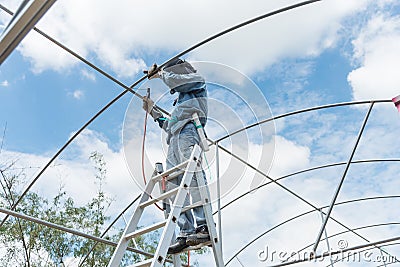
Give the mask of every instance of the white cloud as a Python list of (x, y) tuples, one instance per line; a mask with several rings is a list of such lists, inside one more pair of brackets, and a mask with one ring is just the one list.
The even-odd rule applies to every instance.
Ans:
[(0, 85), (3, 87), (8, 87), (9, 85), (9, 84), (8, 80), (5, 80), (1, 82)]
[[(111, 215), (125, 207), (140, 191), (128, 172), (122, 150), (114, 151), (110, 149), (109, 142), (101, 133), (86, 129), (65, 152), (63, 157), (57, 160), (56, 165), (47, 170), (33, 189), (47, 195), (51, 195), (58, 190), (60, 182), (64, 184), (66, 189), (80, 204), (92, 197), (96, 193), (92, 164), (88, 159), (91, 152), (98, 151), (104, 155), (107, 164), (108, 176), (104, 189), (116, 200), (110, 210)], [(236, 251), (261, 233), (270, 229), (285, 220), (310, 209), (310, 207), (277, 186), (272, 184), (243, 198), (222, 212), (224, 251), (225, 259), (229, 258)], [(267, 245), (272, 249), (295, 250), (313, 242), (321, 224), (319, 214), (314, 213), (309, 216), (288, 223), (266, 235), (238, 256), (248, 266), (266, 266), (258, 260), (256, 253)], [(308, 200), (323, 205), (329, 202), (341, 173), (336, 169), (322, 173), (309, 173), (304, 176), (296, 176), (280, 182)], [(276, 139), (276, 157), (272, 169), (273, 178), (310, 166), (310, 151), (307, 147), (278, 135)], [(378, 180), (371, 176), (366, 183), (360, 181), (367, 172), (365, 166), (354, 173), (358, 174), (347, 179), (340, 196), (341, 199), (356, 198), (361, 194), (374, 195), (381, 194), (380, 190), (397, 193), (398, 183), (396, 177), (396, 168), (380, 176)], [(345, 222), (353, 227), (378, 222), (386, 222), (395, 216), (389, 210), (393, 203), (388, 201), (384, 204), (389, 209), (379, 209), (380, 205), (351, 205), (338, 209), (334, 209), (333, 217), (351, 218)], [(43, 166), (49, 157), (2, 151), (0, 155), (8, 160), (18, 157), (20, 166)], [(236, 187), (222, 199), (223, 205), (249, 189), (255, 172), (247, 168)], [(237, 178), (238, 170), (243, 170), (244, 166), (221, 151), (221, 174), (226, 175), (226, 165), (230, 164), (233, 170), (225, 178), (232, 180)], [(153, 136), (150, 130), (148, 138), (148, 154), (154, 156), (155, 160), (163, 160), (159, 145), (160, 136)], [(396, 230), (387, 228), (373, 235), (374, 240), (386, 236), (396, 236)], [(140, 160), (140, 140), (136, 140), (137, 145), (128, 147), (138, 154), (134, 157), (128, 157), (127, 160), (134, 161)], [(257, 157), (260, 147), (250, 144), (250, 160)], [(330, 222), (328, 226), (329, 235), (344, 230)], [(212, 255), (197, 256), (201, 265), (212, 260)], [(350, 235), (346, 239), (353, 245), (359, 244), (359, 240)], [(212, 173), (216, 167), (211, 155), (209, 159)], [(387, 188), (381, 182), (382, 178), (392, 186)], [(380, 212), (378, 217), (375, 212), (369, 212), (371, 207)], [(149, 220), (154, 220), (153, 214), (145, 217)], [(369, 230), (368, 236), (374, 232)], [(368, 138), (368, 143), (374, 140)], [(374, 186), (375, 182), (381, 186)], [(390, 136), (390, 140), (396, 137)]]
[(286, 173), (289, 173), (296, 170), (307, 167), (309, 163), (310, 151), (308, 147), (302, 146), (296, 144), (292, 141), (286, 139), (281, 136), (276, 136), (275, 138), (276, 146), (274, 164), (272, 167), (271, 173), (274, 177), (279, 176)]
[[(229, 258), (245, 244), (266, 230), (272, 231), (238, 255), (244, 266), (259, 266), (272, 265), (258, 261), (256, 253), (267, 245), (271, 250), (294, 251), (314, 243), (321, 226), (321, 216), (315, 212), (309, 215), (284, 224), (273, 230), (273, 228), (288, 219), (312, 209), (311, 207), (273, 183), (242, 198), (223, 211), (223, 234), (225, 258)], [(276, 155), (270, 177), (276, 178), (314, 165), (325, 164), (348, 159), (363, 117), (361, 116), (356, 124), (339, 117), (341, 113), (335, 110), (337, 117), (322, 112), (302, 119), (300, 124), (281, 130), (293, 139), (288, 140), (280, 136), (276, 137)], [(352, 165), (343, 185), (337, 202), (364, 197), (392, 195), (398, 195), (398, 162), (391, 163), (361, 164)], [(396, 157), (398, 149), (395, 126), (399, 125), (395, 111), (389, 118), (383, 109), (374, 110), (356, 153), (355, 159), (382, 158)], [(329, 205), (343, 173), (344, 165), (335, 167), (312, 171), (292, 176), (279, 182), (304, 199), (318, 207)], [(399, 204), (397, 199), (388, 199), (352, 203), (334, 208), (332, 216), (351, 228), (395, 221), (389, 207), (395, 207)], [(398, 228), (389, 226), (376, 228), (371, 228), (359, 232), (371, 241), (380, 240), (398, 235)], [(363, 243), (353, 233), (330, 238), (331, 249), (338, 249), (337, 244), (340, 239), (346, 239), (351, 247)], [(223, 202), (227, 202), (249, 188), (247, 183), (250, 177), (246, 176), (241, 182)], [(330, 220), (327, 227), (328, 235), (344, 231), (343, 227)], [(359, 114), (359, 109), (350, 109), (342, 112), (348, 116), (352, 112)], [(326, 250), (326, 242), (322, 240), (318, 251)], [(349, 262), (345, 265), (336, 264), (340, 266), (358, 266), (357, 263)], [(304, 134), (309, 134), (313, 142), (304, 139)], [(328, 266), (330, 261), (326, 261), (317, 266)], [(362, 266), (375, 266), (364, 261)], [(240, 266), (235, 260), (231, 266)], [(319, 160), (324, 157), (330, 159), (322, 162)], [(309, 149), (304, 143), (313, 147)], [(385, 206), (389, 209), (381, 209)], [(346, 125), (351, 123), (352, 127)], [(378, 256), (379, 252), (374, 251)]]
[[(229, 34), (201, 48), (195, 53), (196, 57), (209, 60), (215, 60), (236, 67), (249, 74), (255, 71), (260, 71), (274, 63), (286, 58), (305, 57), (318, 55), (325, 49), (333, 46), (338, 38), (338, 32), (341, 26), (340, 24), (342, 19), (364, 5), (367, 1), (323, 1), (269, 18)], [(229, 12), (223, 17), (230, 21), (230, 26), (259, 14), (251, 13), (244, 7), (235, 6), (238, 9), (232, 12), (236, 16), (242, 13), (241, 20), (235, 20), (234, 17), (230, 18)], [(271, 11), (293, 3), (293, 1), (280, 1), (278, 6), (271, 2), (264, 1), (255, 3), (259, 10)]]
[[(124, 158), (122, 151), (112, 151), (108, 145), (108, 142), (101, 134), (91, 130), (84, 130), (64, 152), (43, 174), (31, 189), (43, 196), (52, 197), (58, 192), (60, 185), (63, 185), (68, 194), (72, 196), (79, 206), (90, 200), (97, 193), (93, 164), (89, 159), (90, 153), (97, 151), (103, 155), (106, 163), (107, 173), (107, 177), (103, 189), (107, 195), (118, 200), (113, 202), (109, 212), (113, 216), (119, 212), (139, 194), (140, 190), (130, 176)], [(49, 157), (44, 155), (37, 155), (11, 151), (2, 150), (0, 154), (0, 161), (2, 164), (16, 161), (14, 168), (26, 168), (27, 183), (37, 175), (38, 171), (38, 167), (41, 168), (48, 162)], [(21, 191), (25, 188), (26, 184), (20, 188)]]
[(45, 70), (52, 69), (59, 72), (68, 70), (72, 66), (79, 62), (58, 47), (52, 44), (48, 41), (35, 32), (30, 32), (22, 41), (17, 48), (21, 53), (24, 57), (28, 58), (32, 65), (31, 70), (35, 73), (40, 73)]
[(348, 80), (353, 88), (353, 96), (355, 100), (366, 99), (390, 99), (400, 93), (400, 77), (397, 72), (400, 68), (400, 52), (398, 48), (400, 41), (400, 17), (388, 17), (382, 14), (371, 19), (368, 24), (360, 33), (357, 38), (353, 41), (354, 51), (354, 58), (360, 65), (357, 69), (353, 70), (348, 76)]
[(84, 97), (84, 92), (81, 90), (75, 90), (75, 91), (70, 94), (74, 97), (74, 98), (78, 100), (83, 98), (81, 97)]
[(94, 73), (87, 70), (88, 69), (83, 69), (81, 72), (82, 76), (89, 80), (94, 81), (96, 80), (96, 77)]
[[(259, 1), (252, 4), (226, 1), (216, 3), (209, 1), (198, 2), (194, 10), (193, 4), (179, 1), (161, 2), (135, 2), (134, 8), (132, 1), (107, 2), (103, 1), (58, 1), (45, 17), (40, 26), (85, 56), (94, 56), (104, 65), (110, 67), (119, 74), (128, 76), (141, 70), (143, 63), (140, 59), (146, 51), (158, 56), (162, 52), (184, 49), (199, 40), (227, 27), (259, 14), (259, 10), (271, 10), (279, 7), (276, 1)], [(190, 57), (206, 60), (216, 60), (248, 72), (260, 70), (281, 58), (314, 55), (335, 44), (341, 19), (365, 6), (368, 1), (331, 1), (327, 0), (265, 21), (245, 28), (200, 49)], [(49, 194), (57, 190), (60, 182), (64, 183), (67, 191), (82, 202), (94, 195), (96, 190), (92, 166), (87, 157), (94, 149), (104, 154), (107, 163), (108, 175), (106, 190), (117, 200), (111, 209), (115, 211), (124, 207), (140, 190), (127, 171), (125, 160), (137, 165), (137, 178), (142, 180), (139, 170), (142, 121), (135, 121), (132, 136), (139, 137), (129, 147), (128, 158), (124, 158), (122, 151), (113, 151), (104, 137), (95, 131), (84, 131), (58, 162), (44, 174), (34, 189)], [(337, 127), (337, 117), (320, 116), (322, 130), (307, 128), (307, 122), (315, 121), (313, 117), (300, 118), (295, 126), (289, 129), (283, 126), (282, 131), (293, 130), (293, 140), (276, 135), (276, 154), (271, 173), (273, 178), (308, 167), (314, 163), (328, 163), (337, 159), (348, 158), (347, 151), (352, 147), (358, 127)], [(276, 186), (271, 185), (250, 195), (223, 212), (224, 249), (225, 259), (252, 238), (283, 221), (310, 208)], [(256, 252), (267, 244), (274, 248), (296, 249), (314, 241), (321, 222), (317, 213), (300, 221), (295, 221), (284, 228), (278, 228), (242, 254), (247, 266), (265, 266), (257, 261)], [(387, 193), (398, 194), (397, 168), (376, 171), (381, 175), (373, 176), (363, 168), (357, 172), (359, 180), (347, 179), (340, 197), (344, 198)], [(283, 183), (305, 198), (319, 204), (328, 204), (342, 172), (335, 169), (326, 172), (291, 178)], [(77, 62), (58, 48), (48, 49), (48, 42), (44, 41), (36, 46), (29, 46), (31, 40), (23, 44), (22, 53), (31, 58), (37, 71), (53, 68), (58, 70), (68, 68)], [(397, 150), (391, 145), (396, 139), (395, 131), (388, 133), (384, 124), (367, 132), (362, 141), (370, 145), (365, 149), (360, 147), (356, 154), (362, 159), (375, 156), (380, 148), (382, 156), (393, 156)], [(221, 174), (232, 180), (242, 178), (232, 192), (222, 200), (225, 203), (249, 189), (254, 178), (254, 172), (247, 170), (243, 173), (243, 165), (221, 152)], [(368, 33), (364, 30), (355, 45), (360, 51), (356, 55), (362, 66), (381, 66), (374, 42), (380, 40), (380, 31)], [(377, 217), (367, 205), (354, 214), (354, 206), (333, 212), (352, 226), (372, 221)], [(149, 126), (146, 149), (150, 162), (145, 171), (150, 171), (155, 161), (164, 161), (164, 155), (160, 147), (160, 136), (154, 133)], [(260, 146), (250, 143), (244, 158), (266, 171), (270, 169), (262, 158), (259, 162)], [(49, 157), (10, 152), (10, 158), (19, 156), (25, 166), (44, 165)], [(394, 205), (385, 205), (389, 209), (380, 209), (380, 220), (385, 221), (391, 217), (383, 211), (392, 209)], [(329, 224), (329, 234), (339, 230), (335, 224)], [(212, 255), (202, 256), (202, 262), (212, 260)], [(361, 81), (361, 75), (351, 76), (354, 82)], [(377, 25), (383, 29), (389, 26), (378, 20)], [(308, 95), (305, 106), (316, 99)], [(318, 145), (318, 150), (310, 150), (311, 144)], [(91, 80), (91, 75), (82, 71), (83, 76)], [(211, 155), (210, 159), (212, 172), (214, 167)], [(305, 73), (301, 77), (308, 75), (311, 64)], [(177, 16), (186, 22), (175, 21)], [(298, 108), (296, 100), (291, 107)], [(134, 113), (135, 119), (143, 117)], [(378, 140), (377, 135), (386, 137)], [(227, 170), (226, 166), (232, 166), (231, 170)], [(221, 10), (227, 11), (221, 16)], [(284, 5), (281, 0), (279, 6)]]
[[(91, 0), (87, 1), (73, 0), (69, 1), (58, 1), (41, 20), (38, 25), (41, 29), (84, 57), (94, 55), (101, 65), (109, 67), (120, 76), (133, 76), (146, 67), (143, 60), (145, 53), (149, 64), (160, 61), (161, 52), (176, 53), (220, 31), (254, 17), (296, 3), (292, 0), (287, 0), (278, 2), (258, 0), (250, 5), (244, 1), (199, 1), (194, 5), (181, 0), (169, 1), (135, 2), (124, 0), (113, 2)], [(322, 1), (264, 20), (231, 33), (198, 49), (191, 57), (203, 60), (215, 61), (233, 66), (247, 73), (258, 71), (285, 57), (303, 57), (316, 55), (335, 44), (342, 20), (365, 6), (370, 1), (350, 0)], [(58, 48), (34, 34), (29, 34), (19, 49), (23, 55), (31, 59), (35, 71), (39, 72), (49, 68), (60, 70), (74, 66), (77, 61)], [(220, 11), (224, 10), (222, 17)]]

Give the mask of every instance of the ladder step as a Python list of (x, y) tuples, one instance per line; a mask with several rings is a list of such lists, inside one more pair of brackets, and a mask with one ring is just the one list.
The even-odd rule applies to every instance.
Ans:
[(203, 205), (203, 202), (201, 201), (199, 201), (195, 203), (187, 206), (183, 207), (181, 212), (186, 212), (184, 211), (190, 210), (192, 209)]
[(153, 260), (154, 259), (149, 259), (138, 263), (136, 263), (132, 265), (129, 266), (131, 267), (145, 267), (150, 266)]
[(142, 235), (149, 232), (153, 231), (162, 227), (166, 225), (167, 221), (165, 220), (160, 222), (159, 222), (143, 228), (139, 229), (134, 232), (130, 233), (125, 236), (126, 239), (131, 239), (135, 237), (136, 236)]
[[(184, 168), (183, 170), (180, 170), (173, 173), (167, 176), (162, 176), (165, 177), (165, 181), (168, 181), (176, 177), (177, 177), (185, 172)], [(158, 175), (152, 178), (155, 182), (161, 181), (161, 178), (163, 177), (159, 177)]]
[(142, 208), (146, 207), (155, 203), (159, 201), (167, 198), (173, 195), (177, 194), (178, 190), (179, 192), (180, 187), (177, 187), (173, 189), (164, 193), (159, 196), (155, 198), (150, 199), (140, 204), (139, 207)]
[(175, 172), (171, 174), (166, 177), (166, 181), (168, 181), (176, 177), (177, 177), (185, 172), (184, 168), (183, 170), (180, 170)]
[[(163, 266), (165, 262), (172, 263), (175, 267), (179, 267), (183, 266), (179, 255), (172, 256), (172, 260), (167, 254), (167, 250), (175, 233), (177, 219), (183, 207), (188, 195), (189, 186), (193, 178), (193, 174), (199, 170), (199, 161), (202, 151), (200, 145), (195, 145), (191, 153), (190, 159), (162, 173), (155, 176), (150, 180), (141, 196), (141, 199), (125, 228), (124, 233), (121, 237), (111, 259), (108, 264), (108, 267), (115, 267), (120, 266), (130, 240), (136, 236), (144, 234), (163, 227), (159, 242), (153, 256), (145, 254), (146, 258), (137, 263), (129, 266), (131, 267), (142, 267), (146, 266), (157, 267)], [(174, 199), (174, 205), (165, 221), (155, 223), (142, 228), (138, 230), (138, 224), (144, 212), (145, 207), (161, 201), (164, 203), (170, 202), (172, 196)], [(203, 205), (207, 224), (213, 223), (213, 219), (209, 199), (208, 193), (205, 188), (205, 183), (203, 179), (199, 179), (199, 183), (200, 195), (203, 200), (184, 208), (189, 209)], [(182, 184), (166, 192), (161, 192), (160, 195), (152, 199), (153, 190), (158, 183), (183, 174)], [(215, 228), (212, 224), (209, 228), (211, 239), (211, 245), (213, 249), (216, 266), (224, 266), (222, 255), (218, 250), (219, 246)], [(206, 243), (195, 247), (191, 247), (187, 249), (196, 249), (201, 246), (210, 244)], [(160, 191), (164, 191), (163, 185), (159, 185)]]
[(188, 160), (184, 162), (178, 165), (177, 165), (170, 169), (164, 172), (153, 177), (152, 176), (152, 180), (157, 181), (162, 179), (162, 177), (166, 177), (175, 172), (176, 172), (180, 173), (173, 177), (175, 177), (184, 172), (185, 170), (185, 168), (190, 161), (191, 160)]

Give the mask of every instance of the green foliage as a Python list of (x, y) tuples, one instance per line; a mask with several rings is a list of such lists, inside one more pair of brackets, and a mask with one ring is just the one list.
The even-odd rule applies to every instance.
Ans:
[[(21, 267), (57, 267), (68, 259), (74, 259), (75, 264), (84, 267), (107, 266), (114, 250), (112, 246), (100, 243), (39, 224), (13, 217), (9, 217), (0, 229), (0, 242), (3, 246), (0, 250), (0, 267), (12, 266)], [(113, 232), (102, 236), (104, 230), (108, 225), (111, 218), (105, 215), (113, 200), (102, 190), (107, 177), (106, 163), (102, 154), (93, 151), (90, 156), (94, 169), (94, 183), (97, 189), (95, 196), (85, 204), (81, 206), (77, 206), (73, 199), (60, 187), (58, 193), (53, 197), (49, 199), (32, 192), (28, 192), (16, 208), (17, 212), (58, 225), (117, 242), (122, 234), (123, 229), (113, 229)], [(24, 172), (13, 173), (7, 168), (0, 169), (0, 207), (10, 208), (18, 199), (21, 185), (25, 185), (25, 176)], [(143, 236), (135, 238), (135, 242), (131, 241), (129, 247), (137, 247), (150, 253), (154, 253), (160, 237), (160, 232), (156, 231)], [(141, 256), (135, 253), (129, 252), (124, 255), (121, 266), (127, 266), (142, 260)], [(187, 263), (187, 254), (182, 254), (182, 261)], [(205, 253), (203, 248), (199, 253)]]
[[(57, 266), (67, 258), (74, 258), (81, 263), (81, 266), (106, 266), (114, 249), (111, 245), (97, 244), (93, 241), (64, 232), (59, 230), (21, 219), (10, 217), (0, 229), (0, 241), (5, 247), (5, 252), (1, 251), (0, 266), (25, 266), (29, 267), (40, 266)], [(89, 202), (82, 206), (77, 206), (74, 201), (61, 187), (57, 195), (50, 199), (44, 198), (33, 192), (28, 192), (16, 208), (17, 212), (95, 236), (101, 236), (103, 230), (109, 221), (109, 217), (105, 215), (112, 201), (103, 190), (103, 185), (106, 179), (106, 163), (102, 155), (94, 151), (90, 157), (94, 166), (97, 193)], [(0, 206), (10, 208), (19, 197), (17, 188), (24, 183), (24, 173), (14, 174), (6, 170), (1, 170)], [(119, 233), (112, 235), (107, 235), (102, 238), (118, 241)]]

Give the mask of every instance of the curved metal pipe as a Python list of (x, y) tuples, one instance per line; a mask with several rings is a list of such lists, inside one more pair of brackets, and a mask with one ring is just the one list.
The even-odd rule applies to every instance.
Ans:
[[(228, 150), (221, 146), (219, 148), (223, 151), (229, 154), (233, 157), (237, 159), (244, 164), (257, 172), (274, 183), (281, 188), (297, 198), (311, 207), (316, 210), (319, 210), (316, 206), (309, 201), (292, 190), (279, 183), (257, 168), (253, 166)], [(352, 230), (344, 224), (338, 220), (332, 217), (329, 218), (341, 226), (347, 229)], [(366, 238), (364, 237), (360, 234), (356, 232), (353, 232), (355, 235), (361, 238), (367, 242), (371, 242)], [(325, 213), (321, 211), (323, 213), (326, 215)]]
[[(308, 211), (288, 219), (278, 224), (264, 232), (259, 235), (249, 242), (244, 246), (241, 248), (229, 259), (225, 265), (226, 266), (237, 256), (248, 247), (256, 241), (265, 235), (271, 232), (281, 226), (287, 223), (306, 215), (323, 209), (329, 207), (329, 205), (328, 205), (312, 210)], [(391, 196), (382, 196), (363, 198), (356, 199), (335, 203), (335, 206), (347, 204), (357, 202), (364, 201), (381, 199), (400, 198), (400, 195), (395, 195)], [(352, 229), (346, 227), (349, 231), (355, 233)], [(332, 216), (331, 219), (333, 219)]]
[[(334, 167), (347, 164), (345, 163), (347, 162), (337, 162), (339, 163), (334, 163), (330, 164), (322, 165), (306, 169), (289, 174), (278, 178), (273, 181), (275, 181), (283, 180), (284, 179), (300, 174), (316, 170), (332, 167)], [(272, 181), (269, 181), (257, 187), (246, 192), (241, 195), (230, 201), (221, 208), (221, 210), (242, 198), (243, 197), (261, 188), (270, 184), (275, 183)], [(369, 163), (382, 162), (400, 162), (400, 159), (372, 159), (368, 160), (362, 160), (352, 161), (351, 164)]]
[(327, 214), (321, 227), (314, 245), (313, 250), (314, 254), (315, 254), (323, 233), (326, 226), (330, 218), (331, 213), (333, 210), (333, 208), (339, 194), (346, 177), (355, 153), (362, 135), (367, 123), (375, 102), (371, 102), (370, 106), (364, 119), (361, 127), (357, 136), (356, 141), (354, 145), (349, 158), (346, 164), (346, 166), (338, 185), (337, 186), (334, 194), (331, 200), (331, 203), (328, 209)]
[(219, 142), (227, 138), (246, 130), (259, 125), (276, 120), (282, 118), (307, 112), (319, 110), (328, 108), (345, 106), (354, 105), (370, 104), (375, 103), (392, 103), (392, 100), (369, 100), (367, 101), (356, 101), (339, 103), (323, 105), (315, 107), (307, 108), (300, 110), (290, 112), (273, 117), (251, 124), (233, 132), (222, 137), (216, 140), (215, 142)]
[[(281, 13), (303, 6), (313, 3), (318, 2), (323, 0), (309, 0), (296, 4), (262, 15), (239, 24), (229, 28), (210, 37), (200, 42), (185, 50), (159, 66), (160, 68), (176, 58), (184, 55), (209, 42), (221, 36), (240, 28), (255, 22), (277, 14)], [(30, 189), (33, 185), (50, 165), (81, 132), (106, 110), (113, 104), (117, 101), (130, 90), (123, 86), (125, 90), (112, 100), (98, 112), (77, 131), (61, 148), (49, 161), (44, 167), (26, 188), (18, 199), (11, 208), (13, 211), (15, 208)], [(147, 78), (147, 76), (143, 76), (129, 87), (130, 88), (134, 87), (143, 81)], [(0, 228), (7, 219), (9, 215), (7, 215), (0, 224)], [(139, 97), (143, 99), (142, 95)], [(163, 110), (158, 107), (156, 108)], [(135, 95), (139, 95), (135, 93)]]
[[(371, 228), (383, 226), (398, 225), (400, 225), (400, 222), (392, 222), (388, 223), (384, 223), (367, 225), (351, 229), (354, 231)], [(328, 238), (330, 238), (351, 232), (348, 230), (340, 232), (328, 236)], [(297, 251), (297, 253), (299, 253), (304, 250), (314, 245), (312, 243), (304, 247)], [(284, 262), (288, 261), (292, 256), (288, 258), (284, 261)], [(322, 241), (327, 239), (325, 238), (324, 238), (320, 240)], [(373, 249), (377, 249), (375, 248), (370, 248)]]

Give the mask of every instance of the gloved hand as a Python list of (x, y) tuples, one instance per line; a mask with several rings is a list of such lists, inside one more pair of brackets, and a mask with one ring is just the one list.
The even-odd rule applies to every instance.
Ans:
[(154, 109), (154, 101), (150, 98), (146, 96), (143, 99), (143, 106), (142, 106), (144, 110), (150, 114), (154, 119), (155, 120), (162, 117), (162, 113)]
[(147, 72), (147, 75), (149, 80), (155, 78), (160, 78), (159, 71), (157, 71), (157, 64), (153, 64), (149, 69)]

